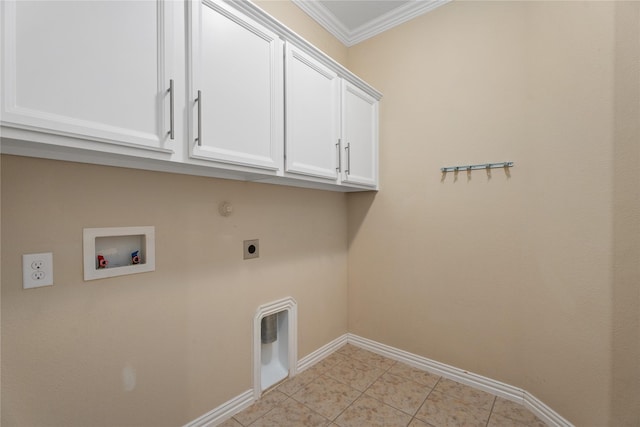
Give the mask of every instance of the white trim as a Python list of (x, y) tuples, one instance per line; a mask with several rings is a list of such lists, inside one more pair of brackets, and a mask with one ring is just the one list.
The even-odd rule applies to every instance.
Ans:
[(200, 417), (184, 425), (184, 427), (212, 427), (221, 423), (253, 404), (255, 400), (253, 394), (253, 390), (248, 390), (226, 402)]
[(298, 49), (303, 51), (321, 63), (334, 71), (342, 78), (350, 82), (372, 96), (377, 100), (383, 98), (381, 93), (323, 52), (299, 35), (270, 15), (250, 0), (225, 0), (239, 10), (251, 18), (274, 31), (285, 40), (294, 43)]
[(561, 427), (573, 427), (573, 425), (544, 403), (528, 392), (524, 390), (524, 406), (549, 425)]
[(346, 46), (351, 46), (350, 41), (350, 32), (348, 28), (332, 13), (323, 5), (319, 2), (315, 1), (301, 0), (292, 0), (292, 2), (333, 35)]
[(398, 349), (355, 335), (349, 334), (348, 339), (349, 343), (373, 352), (435, 374), (464, 384), (496, 395), (523, 405), (523, 391), (518, 388), (457, 368), (435, 361)]
[(253, 338), (253, 381), (254, 399), (256, 400), (260, 398), (262, 392), (261, 367), (261, 321), (263, 317), (283, 311), (288, 311), (288, 346), (289, 378), (295, 377), (297, 370), (297, 302), (291, 297), (287, 297), (273, 302), (262, 305), (257, 309), (254, 319)]
[(344, 334), (334, 340), (311, 353), (300, 360), (297, 365), (297, 373), (301, 372), (309, 368), (319, 362), (333, 353), (341, 347), (346, 344), (347, 344), (348, 334)]
[[(371, 340), (353, 334), (347, 333), (337, 338), (301, 359), (297, 364), (297, 372), (302, 372), (333, 353), (346, 343), (362, 348), (409, 365), (490, 393), (521, 404), (550, 426), (555, 427), (574, 427), (573, 425), (548, 406), (525, 390), (476, 374), (457, 368)], [(252, 404), (257, 399), (251, 389), (197, 419), (185, 425), (184, 427), (209, 427), (222, 422), (236, 414)]]
[(451, 0), (419, 0), (411, 1), (388, 12), (352, 30), (350, 30), (332, 13), (320, 2), (304, 0), (291, 0), (301, 9), (342, 42), (345, 46), (350, 47), (372, 37), (443, 5)]
[(352, 334), (347, 334), (347, 342), (354, 345), (384, 356), (461, 383), (493, 394), (506, 399), (523, 405), (548, 425), (556, 427), (573, 427), (573, 425), (545, 404), (524, 390), (480, 375), (457, 368), (383, 344)]
[(419, 16), (435, 9), (449, 2), (451, 0), (418, 0), (414, 2), (410, 2), (393, 10), (355, 29), (351, 33), (351, 45), (354, 45)]

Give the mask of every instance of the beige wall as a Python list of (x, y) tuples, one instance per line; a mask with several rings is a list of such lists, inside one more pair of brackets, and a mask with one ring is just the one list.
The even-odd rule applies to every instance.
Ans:
[(611, 426), (640, 426), (640, 407), (637, 400), (640, 395), (640, 196), (639, 188), (640, 178), (640, 3), (618, 3), (615, 12), (615, 32), (614, 121), (613, 222), (613, 276), (612, 299), (613, 306), (612, 375), (610, 382), (612, 389), (611, 401), (612, 417)]
[[(455, 2), (349, 49), (349, 67), (385, 94), (381, 106), (381, 190), (375, 197), (367, 193), (349, 196), (349, 331), (366, 337), (526, 389), (575, 424), (583, 426), (638, 425), (639, 295), (638, 141), (638, 78), (638, 4), (597, 2)], [(441, 177), (439, 167), (507, 160), (516, 162), (509, 175), (494, 169), (490, 180), (483, 171)]]
[[(298, 302), (299, 358), (346, 332), (346, 292), (347, 260), (346, 199), (345, 194), (168, 174), (6, 156), (2, 156), (2, 250), (3, 426), (150, 425), (178, 426), (196, 418), (252, 387), (252, 322), (258, 306), (290, 295)], [(82, 271), (82, 228), (136, 225), (153, 225), (156, 229), (156, 272), (85, 282)], [(55, 286), (24, 291), (21, 284), (21, 253), (53, 251)], [(242, 261), (242, 240), (260, 238), (262, 255), (256, 260)], [(233, 216), (220, 217), (217, 205), (225, 199), (234, 205)], [(136, 372), (136, 388), (127, 392), (123, 378), (124, 370)]]

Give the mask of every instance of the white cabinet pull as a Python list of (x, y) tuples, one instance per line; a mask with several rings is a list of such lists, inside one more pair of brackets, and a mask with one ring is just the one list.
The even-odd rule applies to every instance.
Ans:
[(170, 78), (170, 83), (168, 91), (170, 99), (170, 128), (168, 134), (169, 135), (171, 140), (174, 140), (174, 85), (174, 80)]
[(198, 95), (196, 99), (197, 104), (198, 102), (197, 119), (198, 119), (197, 126), (197, 137), (196, 139), (198, 146), (202, 146), (202, 99), (201, 90), (198, 90)]
[(337, 157), (337, 162), (336, 171), (339, 173), (341, 170), (341, 157), (340, 142), (340, 138), (336, 144), (335, 143), (336, 147)]
[(345, 149), (345, 150), (347, 157), (347, 166), (345, 172), (348, 175), (350, 172), (350, 143), (347, 143)]

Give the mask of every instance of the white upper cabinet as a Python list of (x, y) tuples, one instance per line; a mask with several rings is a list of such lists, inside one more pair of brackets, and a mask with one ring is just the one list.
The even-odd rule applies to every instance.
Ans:
[[(169, 138), (170, 122), (170, 95), (168, 91), (172, 77), (170, 66), (171, 46), (165, 26), (172, 25), (171, 14), (162, 1), (21, 1), (5, 0), (1, 3), (3, 30), (2, 125), (6, 128), (38, 132), (169, 153), (173, 147)], [(56, 144), (65, 145), (64, 139), (57, 139)]]
[(377, 190), (378, 104), (380, 93), (248, 0), (0, 0), (0, 127), (1, 153), (307, 187), (338, 191)]
[(343, 157), (343, 182), (361, 185), (376, 188), (378, 181), (378, 100), (347, 81), (343, 81), (342, 100), (342, 140), (344, 153)]
[(323, 65), (291, 44), (286, 43), (285, 82), (286, 93), (285, 109), (286, 113), (286, 149), (285, 170), (290, 173), (294, 173), (336, 181), (339, 177), (339, 166), (340, 146), (339, 142), (340, 122), (340, 80), (337, 73)]
[(188, 109), (190, 116), (190, 145), (192, 158), (211, 160), (221, 163), (258, 168), (265, 171), (281, 171), (283, 159), (283, 43), (277, 34), (221, 1), (215, 0), (188, 2), (191, 9), (188, 32), (190, 43), (189, 66), (190, 105)]

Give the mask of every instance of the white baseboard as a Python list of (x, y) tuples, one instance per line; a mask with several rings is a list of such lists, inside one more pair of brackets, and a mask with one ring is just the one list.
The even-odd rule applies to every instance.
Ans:
[[(234, 398), (205, 414), (197, 419), (185, 424), (184, 427), (213, 427), (225, 421), (249, 406), (255, 402), (255, 395), (254, 390), (249, 390)], [(296, 371), (298, 373), (309, 368), (334, 352), (342, 346), (347, 343), (347, 334), (345, 334), (316, 350), (298, 361)]]
[(383, 344), (352, 334), (347, 334), (347, 342), (354, 345), (384, 356), (441, 376), (490, 393), (523, 405), (539, 418), (550, 426), (559, 427), (574, 427), (573, 425), (541, 401), (522, 389), (473, 373), (457, 368)]
[(250, 389), (214, 409), (195, 420), (192, 421), (184, 425), (184, 427), (212, 427), (217, 425), (230, 418), (234, 415), (240, 412), (254, 403), (254, 393), (253, 389)]
[(524, 406), (549, 425), (561, 427), (575, 427), (569, 422), (552, 409), (527, 391), (524, 391)]
[(523, 390), (513, 386), (506, 384), (457, 368), (420, 356), (361, 337), (352, 334), (348, 334), (348, 342), (354, 345), (371, 351), (389, 358), (394, 359), (415, 367), (458, 382), (496, 395), (520, 404), (524, 404)]
[(297, 372), (300, 372), (314, 365), (326, 357), (330, 355), (342, 346), (347, 343), (348, 338), (348, 334), (344, 334), (306, 356), (301, 359), (297, 364)]
[[(574, 427), (573, 425), (541, 401), (526, 391), (522, 389), (476, 374), (417, 355), (349, 333), (341, 336), (311, 353), (297, 362), (297, 373), (302, 372), (330, 355), (346, 343), (365, 349), (389, 358), (484, 391), (523, 405), (551, 427)], [(255, 402), (253, 390), (248, 390), (199, 418), (185, 425), (184, 427), (212, 427), (230, 418)]]

